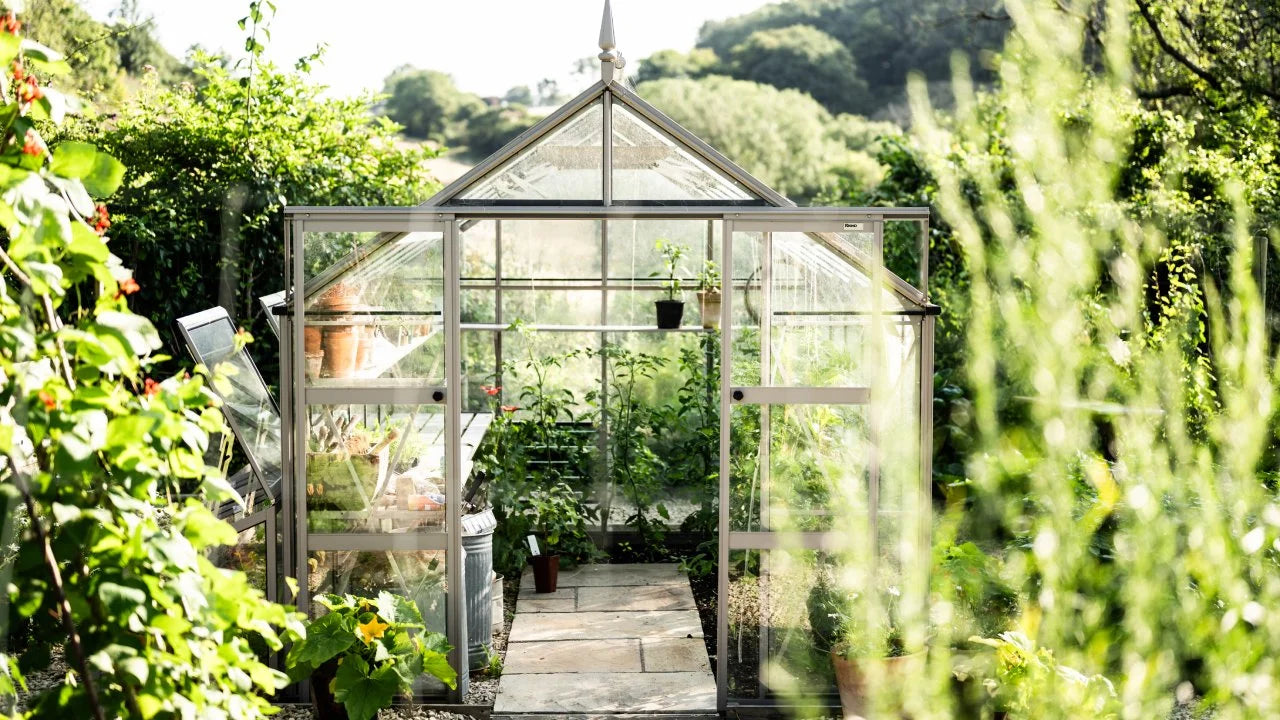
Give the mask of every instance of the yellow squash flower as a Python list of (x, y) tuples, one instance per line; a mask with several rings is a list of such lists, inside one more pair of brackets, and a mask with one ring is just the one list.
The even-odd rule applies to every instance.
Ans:
[(362, 641), (367, 645), (375, 639), (381, 638), (390, 625), (386, 623), (380, 623), (376, 615), (366, 623), (358, 624), (358, 632), (360, 633)]

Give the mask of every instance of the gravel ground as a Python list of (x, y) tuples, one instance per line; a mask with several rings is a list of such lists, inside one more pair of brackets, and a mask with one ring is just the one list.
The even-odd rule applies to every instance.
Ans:
[[(514, 617), (520, 582), (520, 577), (504, 578), (503, 594), (504, 606), (503, 630), (494, 635), (492, 641), (492, 651), (496, 653), (505, 661), (508, 639)], [(487, 705), (491, 710), (496, 698), (500, 679), (500, 671), (495, 675), (490, 675), (486, 668), (471, 673), (468, 691), (464, 702), (470, 705)]]
[[(468, 716), (417, 707), (411, 707), (406, 706), (381, 710), (378, 716), (379, 720), (473, 720)], [(279, 720), (313, 720), (314, 715), (310, 705), (294, 704), (290, 705), (281, 705), (281, 712), (273, 717)]]

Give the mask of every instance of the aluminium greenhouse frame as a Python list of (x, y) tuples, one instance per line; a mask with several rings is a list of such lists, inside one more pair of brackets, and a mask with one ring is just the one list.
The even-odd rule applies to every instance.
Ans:
[[(295, 522), (285, 523), (294, 557), (285, 559), (285, 573), (298, 578), (307, 565), (312, 538), (307, 526), (305, 452), (308, 429), (305, 421), (308, 403), (347, 401), (354, 403), (406, 402), (443, 405), (445, 417), (446, 520), (443, 531), (430, 538), (423, 533), (404, 537), (350, 534), (325, 537), (325, 548), (361, 550), (445, 550), (448, 588), (463, 588), (460, 498), (464, 489), (460, 465), (462, 394), (447, 389), (461, 387), (460, 227), (473, 220), (575, 219), (600, 221), (606, 238), (609, 220), (675, 219), (721, 221), (723, 261), (729, 263), (735, 232), (802, 232), (820, 242), (823, 234), (856, 228), (874, 235), (873, 256), (843, 258), (913, 302), (914, 307), (883, 313), (917, 317), (919, 324), (919, 488), (921, 507), (928, 508), (931, 483), (933, 348), (936, 307), (928, 302), (927, 246), (929, 213), (928, 208), (808, 208), (729, 205), (673, 206), (463, 204), (404, 208), (287, 207), (284, 236), (290, 288), (307, 288), (300, 242), (307, 232), (379, 232), (382, 243), (412, 232), (441, 232), (444, 252), (443, 318), (445, 370), (444, 386), (307, 390), (305, 359), (296, 349), (303, 347), (304, 303), (290, 302), (281, 323), (281, 403), (286, 480), (284, 510)], [(719, 710), (756, 708), (754, 703), (730, 703), (727, 685), (727, 599), (729, 555), (732, 550), (778, 548), (780, 541), (769, 532), (735, 532), (729, 525), (729, 433), (729, 414), (734, 403), (868, 403), (868, 388), (733, 387), (729, 370), (731, 359), (733, 277), (727, 272), (722, 280), (721, 342), (720, 409), (720, 467), (717, 688)], [(882, 254), (885, 221), (909, 221), (921, 224), (920, 287), (916, 288), (883, 269)], [(447, 636), (456, 649), (451, 659), (462, 680), (451, 698), (459, 703), (465, 694), (466, 613), (461, 592), (446, 594)], [(835, 532), (805, 534), (802, 547), (820, 549)], [(310, 599), (305, 581), (294, 601), (306, 612)]]

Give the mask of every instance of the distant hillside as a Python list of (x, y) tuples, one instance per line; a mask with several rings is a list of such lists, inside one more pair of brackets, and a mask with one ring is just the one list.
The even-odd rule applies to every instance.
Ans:
[(719, 60), (711, 64), (704, 55), (696, 64), (702, 74), (719, 74), (808, 92), (833, 112), (851, 112), (881, 118), (885, 107), (899, 103), (908, 73), (918, 70), (929, 82), (950, 80), (952, 55), (958, 51), (969, 57), (979, 83), (991, 77), (981, 61), (982, 53), (999, 49), (1010, 26), (999, 0), (787, 0), (727, 20), (707, 22), (700, 31), (697, 48), (714, 52)]

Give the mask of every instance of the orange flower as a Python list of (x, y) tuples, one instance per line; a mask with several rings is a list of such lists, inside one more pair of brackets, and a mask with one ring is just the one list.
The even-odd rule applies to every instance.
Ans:
[(105, 204), (98, 204), (95, 209), (93, 216), (90, 218), (93, 222), (94, 229), (99, 235), (103, 235), (111, 225), (108, 212)]
[(43, 156), (45, 149), (44, 144), (34, 130), (29, 129), (26, 133), (22, 149), (22, 153), (35, 156)]
[(521, 407), (514, 405), (505, 405), (500, 408), (504, 413), (513, 413), (519, 410)]
[(17, 86), (17, 95), (20, 102), (26, 104), (43, 98), (43, 91), (36, 78), (33, 74), (26, 74), (23, 80)]
[(159, 383), (150, 378), (146, 378), (144, 382), (144, 392), (147, 397), (153, 397), (159, 394), (161, 387)]
[(118, 299), (123, 295), (129, 295), (139, 291), (140, 287), (133, 277), (129, 277), (120, 283), (118, 292), (116, 293), (115, 298)]
[(39, 393), (39, 398), (46, 408), (46, 410), (52, 410), (57, 406), (57, 402), (54, 396), (46, 390), (41, 390)]
[(482, 390), (490, 397), (497, 396), (501, 392), (502, 388), (499, 386), (490, 386), (486, 385), (482, 386)]

